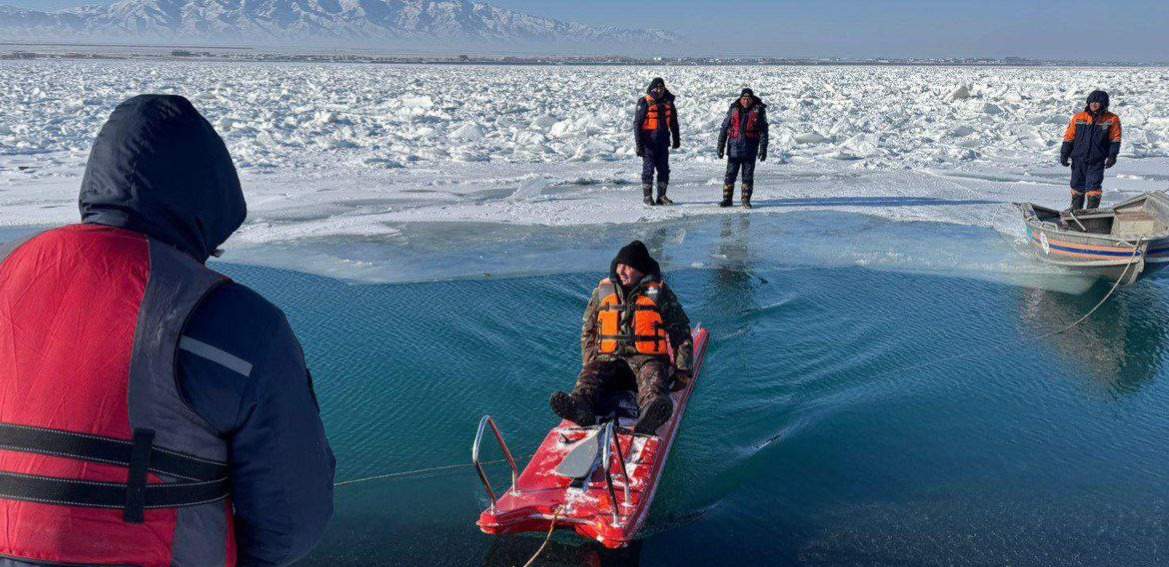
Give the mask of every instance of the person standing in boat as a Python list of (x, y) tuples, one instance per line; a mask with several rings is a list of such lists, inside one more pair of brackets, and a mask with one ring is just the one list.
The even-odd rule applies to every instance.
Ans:
[[(674, 101), (675, 97), (666, 87), (663, 79), (659, 77), (653, 79), (647, 89), (646, 95), (638, 100), (633, 123), (636, 153), (643, 161), (642, 179), (643, 189), (643, 200), (646, 205), (670, 205), (674, 202), (667, 197), (670, 171), (669, 162), (670, 148), (678, 149), (680, 145), (679, 125)], [(653, 187), (655, 170), (657, 179), (657, 199), (653, 195)]]
[(731, 105), (723, 122), (718, 142), (718, 156), (721, 160), (725, 153), (728, 159), (723, 189), (723, 197), (719, 207), (731, 207), (735, 180), (742, 171), (741, 199), (743, 208), (750, 208), (756, 160), (765, 161), (767, 156), (768, 136), (768, 124), (766, 114), (766, 105), (757, 97), (750, 88), (744, 88), (741, 92), (740, 97)]
[(1072, 168), (1071, 175), (1072, 209), (1097, 208), (1101, 202), (1104, 170), (1115, 165), (1121, 144), (1122, 130), (1120, 119), (1116, 114), (1109, 112), (1109, 95), (1104, 91), (1096, 90), (1089, 95), (1084, 110), (1072, 118), (1064, 134), (1060, 157), (1061, 165)]
[(595, 407), (606, 392), (635, 389), (640, 418), (635, 428), (635, 433), (652, 434), (672, 416), (673, 404), (669, 394), (671, 378), (684, 382), (689, 379), (693, 350), (689, 319), (678, 299), (663, 279), (659, 265), (642, 242), (635, 240), (620, 250), (610, 265), (610, 276), (602, 280), (593, 292), (583, 317), (581, 341), (582, 368), (572, 393), (556, 392), (549, 402), (556, 415), (582, 426), (592, 425), (596, 422)]

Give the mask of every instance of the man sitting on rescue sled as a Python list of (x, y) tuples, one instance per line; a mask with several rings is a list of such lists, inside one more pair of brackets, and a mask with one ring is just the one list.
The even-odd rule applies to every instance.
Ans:
[[(610, 277), (602, 280), (594, 291), (584, 314), (581, 341), (583, 367), (572, 393), (556, 392), (550, 400), (553, 411), (561, 417), (585, 427), (596, 423), (595, 408), (606, 393), (631, 389), (636, 392), (640, 418), (635, 428), (635, 433), (652, 434), (672, 416), (673, 404), (669, 394), (671, 378), (683, 381), (689, 379), (693, 349), (689, 320), (677, 298), (664, 282), (659, 265), (641, 241), (634, 241), (621, 249), (611, 264)], [(674, 351), (674, 360), (670, 360), (670, 346)]]

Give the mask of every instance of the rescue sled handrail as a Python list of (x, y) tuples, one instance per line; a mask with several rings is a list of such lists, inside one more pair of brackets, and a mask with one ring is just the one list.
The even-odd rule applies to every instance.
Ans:
[[(616, 434), (616, 425), (614, 425), (614, 432), (613, 439), (619, 463), (621, 467), (621, 471), (624, 478), (624, 497), (626, 506), (630, 505), (630, 488), (631, 480), (627, 470), (626, 461), (620, 446), (620, 436)], [(632, 443), (633, 437), (631, 437), (631, 451), (632, 449)]]
[(512, 484), (509, 490), (514, 493), (516, 492), (516, 485), (519, 473), (515, 460), (502, 435), (500, 430), (490, 415), (484, 415), (479, 424), (472, 450), (472, 461), (485, 488), (491, 500), (491, 505), (493, 509), (498, 498), (481, 463), (479, 454), (484, 431), (489, 424), (494, 435), (507, 460), (512, 472)]
[[(608, 493), (611, 501), (612, 517), (613, 526), (620, 526), (619, 511), (619, 506), (616, 496), (611, 473), (611, 443), (620, 441), (615, 439), (615, 431), (614, 424), (615, 420), (606, 423), (601, 433), (602, 437), (601, 451), (601, 467), (603, 471)], [(624, 471), (624, 463), (622, 463), (622, 468)]]

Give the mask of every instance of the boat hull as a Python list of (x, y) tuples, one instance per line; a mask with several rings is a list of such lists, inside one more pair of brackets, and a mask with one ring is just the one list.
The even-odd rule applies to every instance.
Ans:
[(1169, 262), (1169, 240), (1142, 242), (1136, 246), (1116, 245), (1112, 242), (1095, 240), (1064, 232), (1028, 226), (1027, 235), (1032, 249), (1038, 258), (1047, 263), (1065, 267), (1081, 275), (1114, 281), (1121, 280), (1121, 285), (1129, 285), (1146, 275), (1163, 267)]
[(1169, 197), (1162, 193), (1148, 193), (1119, 204), (1112, 208), (1061, 212), (1029, 203), (1018, 204), (1026, 223), (1028, 244), (1041, 261), (1069, 269), (1079, 275), (1104, 279), (1128, 285), (1149, 274), (1159, 270), (1169, 263)]

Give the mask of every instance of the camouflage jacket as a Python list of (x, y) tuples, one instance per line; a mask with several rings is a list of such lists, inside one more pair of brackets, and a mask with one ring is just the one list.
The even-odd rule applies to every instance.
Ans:
[[(675, 294), (663, 280), (658, 299), (658, 306), (675, 355), (673, 364), (678, 370), (688, 371), (691, 367), (693, 352), (693, 346), (689, 319)], [(582, 319), (581, 344), (582, 364), (586, 366), (595, 360), (632, 359), (648, 359), (654, 357), (638, 354), (630, 347), (626, 347), (626, 352), (612, 355), (603, 355), (598, 352), (598, 316), (600, 300), (598, 286), (592, 293)], [(642, 288), (638, 286), (626, 294), (620, 286), (615, 286), (619, 294), (623, 294), (622, 302), (627, 302), (638, 295)]]

